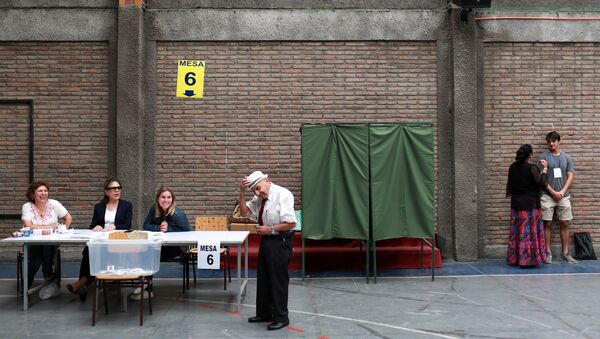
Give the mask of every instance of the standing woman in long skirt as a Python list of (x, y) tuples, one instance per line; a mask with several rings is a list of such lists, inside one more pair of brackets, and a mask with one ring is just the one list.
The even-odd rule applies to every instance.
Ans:
[(533, 149), (529, 143), (521, 146), (516, 153), (515, 162), (510, 165), (506, 193), (511, 199), (510, 229), (507, 256), (508, 264), (523, 267), (532, 267), (544, 262), (546, 258), (544, 231), (540, 201), (540, 191), (547, 183), (547, 164), (545, 160), (540, 160), (541, 172), (537, 165), (531, 163), (533, 156)]

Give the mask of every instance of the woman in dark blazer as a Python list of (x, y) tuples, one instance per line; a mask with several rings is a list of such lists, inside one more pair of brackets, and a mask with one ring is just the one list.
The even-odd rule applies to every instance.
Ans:
[[(125, 200), (121, 200), (122, 187), (119, 180), (111, 178), (104, 182), (104, 196), (102, 201), (95, 205), (94, 210), (93, 217), (89, 228), (95, 231), (127, 230), (131, 229), (132, 219), (132, 206), (131, 202)], [(89, 253), (88, 248), (85, 247), (80, 267), (80, 271), (79, 280), (72, 284), (67, 284), (67, 288), (71, 293), (79, 295), (81, 300), (85, 301), (88, 286), (94, 281), (94, 277), (90, 275)]]

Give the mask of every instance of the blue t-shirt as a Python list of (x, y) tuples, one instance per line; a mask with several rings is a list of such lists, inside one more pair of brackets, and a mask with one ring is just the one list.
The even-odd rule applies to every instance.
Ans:
[[(567, 172), (574, 172), (572, 157), (562, 152), (557, 156), (554, 155), (548, 151), (546, 151), (540, 155), (539, 160), (543, 159), (547, 161), (548, 169), (548, 184), (557, 192), (563, 189), (567, 179)], [(570, 192), (566, 191), (564, 196), (570, 196)], [(556, 174), (560, 170), (560, 175), (558, 178)], [(542, 191), (547, 194), (545, 190)]]

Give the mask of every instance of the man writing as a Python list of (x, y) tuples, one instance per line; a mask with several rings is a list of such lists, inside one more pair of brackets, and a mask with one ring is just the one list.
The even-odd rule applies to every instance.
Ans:
[[(258, 257), (257, 280), (256, 315), (248, 319), (249, 323), (266, 322), (273, 321), (268, 325), (267, 330), (277, 330), (289, 325), (288, 311), (287, 307), (288, 299), (288, 287), (289, 283), (288, 266), (292, 256), (292, 243), (293, 229), (297, 223), (294, 210), (294, 197), (290, 191), (271, 182), (267, 176), (260, 171), (255, 171), (241, 181), (240, 190), (240, 216), (251, 216), (259, 220), (257, 230), (261, 237)], [(254, 196), (250, 201), (245, 202), (245, 193), (248, 189), (253, 191)]]
[(552, 222), (555, 209), (559, 220), (563, 260), (571, 264), (575, 264), (579, 263), (569, 254), (569, 221), (573, 219), (572, 215), (569, 189), (573, 181), (573, 162), (571, 157), (565, 153), (560, 151), (560, 144), (561, 138), (559, 132), (553, 131), (547, 134), (546, 139), (548, 150), (540, 156), (540, 160), (546, 160), (548, 168), (548, 183), (546, 189), (542, 191), (541, 202), (544, 226), (545, 240), (548, 254), (546, 263), (552, 263), (551, 245), (552, 233)]

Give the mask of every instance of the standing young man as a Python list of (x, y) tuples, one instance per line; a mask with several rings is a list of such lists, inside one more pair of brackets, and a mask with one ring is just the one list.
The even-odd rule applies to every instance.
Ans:
[(552, 263), (551, 243), (552, 235), (552, 223), (554, 212), (556, 211), (560, 227), (560, 234), (562, 249), (562, 259), (571, 264), (577, 264), (577, 261), (569, 254), (569, 221), (573, 219), (572, 215), (569, 189), (572, 184), (574, 176), (573, 162), (571, 157), (560, 150), (560, 144), (561, 138), (559, 132), (553, 131), (546, 135), (546, 139), (548, 150), (540, 156), (540, 160), (546, 160), (548, 169), (548, 183), (545, 190), (542, 191), (541, 202), (544, 226), (546, 246), (548, 254), (546, 263)]
[[(250, 323), (271, 322), (267, 327), (268, 330), (277, 330), (289, 325), (288, 310), (288, 291), (289, 281), (288, 266), (292, 256), (292, 245), (293, 229), (297, 222), (295, 215), (293, 194), (285, 188), (271, 182), (266, 174), (258, 170), (241, 180), (240, 191), (240, 215), (245, 216), (251, 215), (259, 221), (257, 230), (261, 237), (258, 256), (257, 277), (256, 316), (247, 319)], [(248, 189), (254, 193), (253, 199), (245, 201), (245, 193)]]

